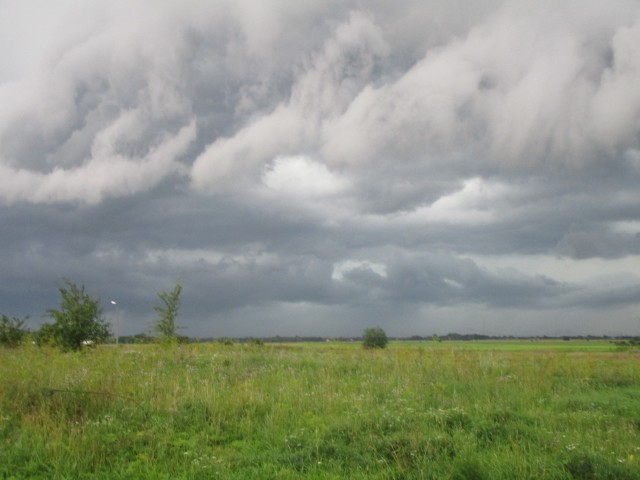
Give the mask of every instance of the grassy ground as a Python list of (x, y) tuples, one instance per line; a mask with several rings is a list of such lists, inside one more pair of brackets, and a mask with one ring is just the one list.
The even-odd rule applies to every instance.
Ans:
[(554, 479), (640, 479), (640, 354), (636, 351), (616, 351), (606, 342), (554, 342), (549, 343), (463, 342), (394, 343), (385, 351), (365, 351), (356, 344), (229, 346), (207, 344), (173, 347), (147, 346), (106, 346), (80, 354), (62, 354), (52, 350), (27, 347), (15, 350), (0, 350), (0, 478), (300, 478), (339, 479), (347, 478)]

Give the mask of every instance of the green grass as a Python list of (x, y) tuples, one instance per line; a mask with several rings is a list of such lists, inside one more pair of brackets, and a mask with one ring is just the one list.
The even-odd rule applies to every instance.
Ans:
[(388, 350), (368, 351), (356, 344), (234, 345), (201, 344), (165, 348), (158, 346), (105, 346), (89, 352), (62, 354), (52, 350), (28, 347), (0, 352), (0, 478), (258, 478), (503, 479), (640, 478), (640, 358), (637, 350), (619, 351), (606, 342), (392, 342)]
[(468, 341), (451, 341), (433, 342), (411, 341), (399, 341), (391, 342), (390, 345), (397, 348), (409, 348), (413, 347), (418, 348), (441, 349), (486, 350), (500, 350), (519, 351), (530, 350), (565, 352), (607, 352), (624, 350), (626, 347), (617, 346), (609, 341), (603, 340), (573, 340), (567, 341), (554, 339), (548, 340), (538, 340), (518, 339), (496, 340), (490, 340)]
[[(613, 352), (629, 350), (633, 347), (616, 345), (612, 341), (599, 339), (591, 340), (582, 339), (578, 340), (545, 339), (541, 340), (517, 339), (491, 339), (474, 341), (456, 340), (435, 341), (425, 340), (394, 340), (389, 342), (387, 349), (394, 349), (462, 350), (522, 351), (529, 351), (533, 350), (561, 352)], [(284, 347), (293, 348), (319, 349), (324, 350), (331, 349), (360, 349), (363, 344), (359, 341), (346, 342), (336, 341), (323, 342), (268, 344), (269, 345), (280, 345)]]

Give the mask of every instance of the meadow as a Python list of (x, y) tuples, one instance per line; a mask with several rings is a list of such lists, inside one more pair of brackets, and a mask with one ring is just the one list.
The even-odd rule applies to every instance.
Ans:
[(392, 342), (386, 350), (366, 350), (356, 343), (235, 345), (207, 344), (169, 346), (151, 345), (106, 345), (76, 354), (31, 346), (0, 350), (0, 478), (98, 478), (345, 479), (640, 479), (640, 353), (603, 342)]

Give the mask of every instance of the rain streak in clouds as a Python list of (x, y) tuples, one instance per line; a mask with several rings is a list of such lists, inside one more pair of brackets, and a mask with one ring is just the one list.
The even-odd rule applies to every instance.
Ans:
[(636, 334), (640, 328), (640, 5), (635, 1), (474, 1), (329, 2), (241, 1), (34, 1), (1, 0), (0, 41), (0, 280), (0, 313), (30, 316), (37, 325), (45, 309), (55, 305), (62, 277), (84, 284), (107, 305), (112, 297), (121, 305), (123, 334), (148, 330), (157, 293), (181, 279), (185, 287), (180, 321), (191, 336), (254, 335), (358, 335), (365, 326), (381, 325), (391, 336), (457, 332), (496, 334)]

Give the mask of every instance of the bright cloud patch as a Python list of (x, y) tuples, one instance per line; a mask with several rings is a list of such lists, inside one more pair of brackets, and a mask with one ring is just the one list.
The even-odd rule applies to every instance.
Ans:
[(421, 222), (466, 225), (478, 225), (491, 223), (499, 218), (497, 208), (513, 190), (502, 184), (487, 181), (480, 178), (474, 178), (464, 181), (461, 189), (450, 194), (444, 195), (430, 205), (418, 208), (411, 212), (398, 217), (404, 221), (411, 223), (417, 223)]
[(280, 157), (275, 160), (273, 166), (266, 171), (263, 176), (263, 183), (272, 192), (288, 196), (303, 197), (320, 197), (334, 195), (342, 193), (349, 187), (349, 181), (333, 173), (324, 165), (313, 161), (307, 157)]
[(332, 279), (340, 281), (345, 279), (345, 278), (349, 273), (358, 272), (369, 272), (381, 278), (387, 278), (387, 270), (384, 264), (367, 260), (359, 260), (351, 259), (336, 263), (333, 268)]

